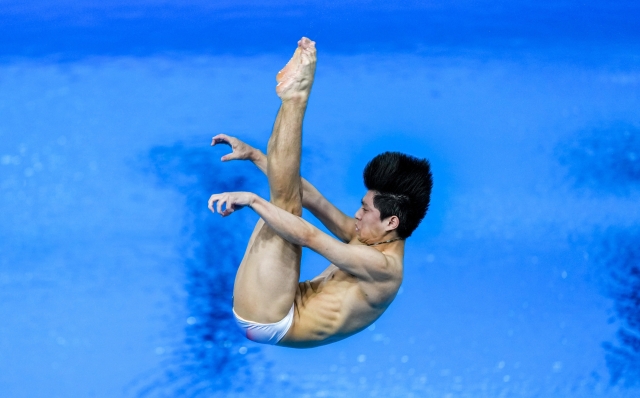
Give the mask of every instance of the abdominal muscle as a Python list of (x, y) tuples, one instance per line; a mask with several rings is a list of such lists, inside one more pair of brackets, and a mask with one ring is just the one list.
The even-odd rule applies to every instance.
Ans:
[(301, 348), (319, 346), (340, 340), (360, 331), (377, 319), (384, 311), (388, 305), (378, 306), (371, 303), (364, 294), (357, 278), (331, 265), (326, 271), (311, 281), (300, 282), (296, 293), (294, 319), (292, 327), (278, 345)]

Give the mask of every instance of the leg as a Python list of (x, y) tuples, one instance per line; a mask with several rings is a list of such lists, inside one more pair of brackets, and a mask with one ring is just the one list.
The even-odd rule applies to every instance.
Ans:
[[(268, 146), (267, 156), (268, 160), (267, 173), (272, 203), (296, 215), (301, 215), (302, 207), (300, 167), (302, 123), (312, 83), (315, 66), (315, 43), (303, 38), (298, 44), (298, 48), (293, 57), (277, 77), (278, 83), (276, 90), (282, 101)], [(237, 273), (234, 288), (234, 309), (239, 316), (250, 321), (262, 323), (272, 323), (280, 321), (287, 315), (294, 301), (300, 273), (301, 247), (291, 244), (279, 236), (261, 220), (256, 225)]]

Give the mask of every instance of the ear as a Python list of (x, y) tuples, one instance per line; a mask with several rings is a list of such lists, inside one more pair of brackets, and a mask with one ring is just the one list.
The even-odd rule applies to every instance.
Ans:
[(400, 221), (398, 217), (394, 215), (389, 217), (385, 220), (386, 224), (385, 230), (387, 231), (391, 231), (396, 229), (399, 227)]

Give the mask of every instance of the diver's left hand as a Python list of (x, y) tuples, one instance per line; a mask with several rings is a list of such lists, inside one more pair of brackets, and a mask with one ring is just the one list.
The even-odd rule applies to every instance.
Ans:
[(233, 152), (223, 156), (221, 159), (224, 162), (232, 160), (250, 160), (254, 161), (260, 156), (260, 152), (255, 148), (234, 137), (223, 134), (218, 134), (212, 138), (211, 147), (220, 144), (225, 144), (230, 146)]
[[(225, 217), (229, 215), (235, 211), (252, 204), (256, 196), (256, 195), (250, 192), (227, 192), (225, 193), (215, 194), (211, 196), (208, 202), (208, 207), (212, 212), (216, 212)], [(213, 207), (217, 201), (217, 207)]]

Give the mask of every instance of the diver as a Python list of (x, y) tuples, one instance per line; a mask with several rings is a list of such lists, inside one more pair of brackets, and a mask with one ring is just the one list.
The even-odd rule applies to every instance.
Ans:
[[(319, 346), (343, 339), (364, 329), (380, 317), (396, 296), (402, 282), (405, 241), (417, 227), (427, 212), (432, 185), (432, 178), (429, 161), (396, 152), (387, 152), (374, 157), (364, 169), (364, 181), (367, 191), (354, 218), (347, 216), (331, 203), (313, 186), (300, 176), (302, 124), (313, 82), (316, 65), (315, 42), (302, 37), (292, 58), (277, 75), (276, 93), (282, 101), (267, 148), (267, 155), (236, 138), (221, 134), (213, 137), (212, 145), (226, 144), (231, 146), (232, 152), (222, 157), (223, 161), (250, 160), (267, 175), (270, 192), (270, 201), (250, 192), (229, 192), (211, 195), (208, 208), (224, 217), (243, 207), (249, 207), (260, 216), (237, 272), (234, 287), (233, 310), (237, 323), (249, 339), (260, 343), (299, 348)], [(320, 254), (332, 263), (321, 274), (309, 281), (299, 282), (302, 246)], [(319, 219), (336, 238), (324, 233), (301, 217), (303, 206)]]

